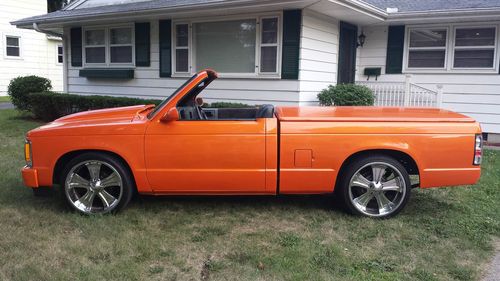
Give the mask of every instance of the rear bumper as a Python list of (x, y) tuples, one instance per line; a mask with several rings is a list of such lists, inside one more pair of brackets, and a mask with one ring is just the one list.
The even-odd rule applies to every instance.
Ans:
[(24, 185), (31, 188), (37, 188), (39, 187), (38, 176), (37, 170), (26, 166), (22, 168), (21, 172), (23, 180)]
[(421, 177), (421, 187), (423, 188), (438, 187), (451, 186), (472, 185), (476, 184), (480, 178), (481, 174), (481, 166), (471, 168), (453, 169), (427, 169), (422, 172)]

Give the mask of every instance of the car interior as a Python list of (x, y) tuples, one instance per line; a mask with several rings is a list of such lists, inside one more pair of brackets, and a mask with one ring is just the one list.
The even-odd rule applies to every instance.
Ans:
[(203, 81), (194, 89), (180, 100), (177, 106), (179, 112), (180, 120), (188, 121), (197, 120), (255, 120), (259, 118), (274, 118), (274, 105), (268, 104), (253, 107), (243, 108), (224, 108), (204, 107), (205, 103), (199, 94), (207, 87)]

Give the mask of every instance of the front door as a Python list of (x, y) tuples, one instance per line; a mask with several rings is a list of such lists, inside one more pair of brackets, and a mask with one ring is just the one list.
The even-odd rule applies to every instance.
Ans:
[(145, 154), (148, 178), (150, 185), (155, 193), (176, 194), (188, 194), (192, 193), (201, 194), (260, 194), (265, 193), (266, 179), (266, 119), (257, 119), (255, 120), (206, 120), (174, 121), (166, 123), (160, 122), (153, 123), (148, 127), (145, 138)]
[(340, 22), (339, 54), (338, 75), (338, 84), (346, 84), (355, 82), (356, 51), (357, 47), (357, 32), (358, 34), (357, 26), (344, 22)]

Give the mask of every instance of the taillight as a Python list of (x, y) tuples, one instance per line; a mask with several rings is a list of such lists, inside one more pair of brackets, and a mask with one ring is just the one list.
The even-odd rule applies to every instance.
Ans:
[(32, 152), (31, 143), (30, 141), (26, 139), (25, 141), (24, 150), (26, 165), (27, 166), (31, 168), (33, 163), (32, 160)]
[(482, 159), (482, 151), (483, 141), (482, 136), (483, 135), (480, 134), (476, 135), (475, 140), (474, 159), (473, 164), (476, 165), (481, 165)]

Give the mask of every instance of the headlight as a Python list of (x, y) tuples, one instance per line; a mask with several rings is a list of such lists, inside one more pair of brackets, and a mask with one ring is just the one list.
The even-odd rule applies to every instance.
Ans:
[(25, 141), (24, 150), (26, 165), (26, 166), (31, 167), (32, 167), (33, 164), (32, 159), (32, 154), (31, 141), (30, 141), (26, 139)]

